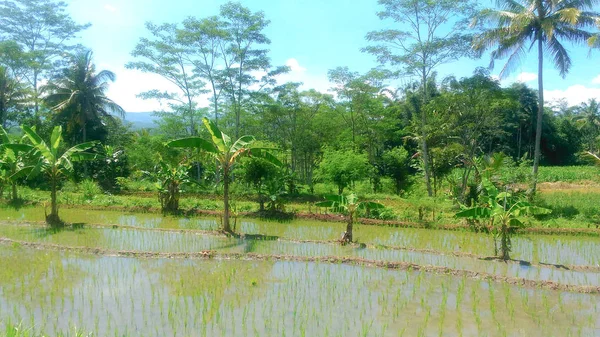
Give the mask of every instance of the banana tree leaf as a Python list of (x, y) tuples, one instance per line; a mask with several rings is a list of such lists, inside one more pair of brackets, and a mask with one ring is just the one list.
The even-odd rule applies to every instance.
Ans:
[(34, 147), (30, 145), (26, 144), (15, 144), (8, 143), (0, 145), (0, 151), (2, 151), (2, 149), (9, 149), (13, 151), (18, 153), (21, 152), (28, 152), (34, 149)]
[(524, 224), (520, 219), (516, 218), (511, 218), (508, 223), (510, 227), (519, 228), (525, 227), (524, 226)]
[(461, 218), (490, 218), (492, 214), (492, 213), (491, 209), (482, 207), (474, 207), (459, 212), (455, 214), (456, 217)]
[(37, 133), (27, 126), (23, 125), (22, 129), (34, 146), (41, 154), (44, 157), (49, 161), (53, 161), (56, 159), (54, 155), (50, 149)]
[(283, 165), (280, 160), (268, 151), (272, 149), (262, 148), (251, 148), (249, 152), (249, 155), (255, 157), (261, 158), (265, 160), (278, 167), (284, 166)]
[(89, 161), (104, 158), (101, 154), (84, 152), (77, 152), (79, 153), (75, 153), (70, 156), (70, 160), (73, 162)]
[(508, 192), (501, 192), (496, 196), (496, 200), (501, 201), (505, 199), (510, 199), (512, 196), (512, 194)]
[(231, 154), (232, 153), (236, 152), (241, 149), (246, 148), (256, 140), (253, 136), (242, 136), (233, 144), (230, 150)]
[(338, 195), (325, 195), (324, 198), (328, 201), (335, 202), (340, 204), (344, 204), (346, 203), (346, 199), (344, 196)]
[(95, 146), (99, 142), (93, 141), (90, 142), (82, 143), (74, 146), (67, 150), (61, 157), (61, 159), (63, 158), (67, 158), (67, 159), (73, 156), (74, 154), (83, 152), (88, 150)]
[(174, 140), (167, 143), (167, 147), (178, 148), (194, 148), (202, 150), (206, 152), (214, 154), (218, 154), (219, 150), (214, 146), (216, 145), (202, 138), (198, 137), (188, 137), (185, 138)]
[(223, 133), (217, 126), (217, 125), (205, 117), (203, 118), (203, 122), (205, 126), (211, 135), (213, 143), (220, 152), (224, 153), (228, 152), (228, 149), (230, 141), (230, 137)]
[(517, 216), (521, 214), (532, 215), (544, 215), (549, 214), (553, 211), (552, 210), (545, 208), (531, 205), (528, 203), (518, 203), (515, 205), (516, 211), (514, 212)]
[(362, 209), (376, 210), (377, 209), (384, 209), (385, 207), (385, 206), (379, 203), (373, 202), (362, 202), (359, 204), (359, 208)]
[(10, 142), (10, 140), (6, 131), (1, 125), (0, 127), (0, 141), (4, 144), (9, 144)]
[(62, 141), (62, 127), (60, 126), (55, 126), (53, 130), (51, 135), (50, 144), (50, 148), (53, 154), (56, 156), (58, 152), (58, 150)]
[(336, 203), (337, 202), (329, 201), (322, 201), (324, 202), (319, 202), (315, 204), (315, 206), (320, 207), (333, 208)]

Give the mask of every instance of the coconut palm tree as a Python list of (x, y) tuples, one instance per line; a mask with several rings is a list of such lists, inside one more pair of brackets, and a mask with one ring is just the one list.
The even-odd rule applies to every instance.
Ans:
[(492, 24), (491, 28), (485, 30), (474, 38), (473, 46), (476, 51), (481, 52), (492, 48), (490, 68), (494, 66), (495, 60), (507, 57), (507, 61), (500, 73), (501, 77), (506, 76), (531, 49), (537, 48), (538, 64), (538, 107), (534, 158), (532, 191), (536, 192), (537, 176), (541, 152), (540, 147), (544, 106), (543, 75), (544, 55), (548, 55), (560, 74), (564, 78), (570, 69), (572, 62), (563, 43), (567, 42), (579, 44), (585, 44), (593, 38), (597, 23), (600, 18), (600, 14), (593, 12), (594, 5), (600, 2), (599, 0), (497, 0), (498, 9), (486, 9), (479, 13), (473, 24), (483, 23)]
[[(125, 113), (124, 109), (109, 98), (105, 94), (110, 82), (114, 82), (116, 77), (112, 71), (103, 70), (97, 73), (92, 60), (92, 51), (85, 51), (74, 56), (71, 66), (64, 69), (61, 75), (44, 87), (44, 91), (49, 93), (44, 100), (57, 113), (57, 117), (67, 119), (67, 131), (74, 135), (74, 140), (80, 140), (85, 143), (88, 139), (88, 128), (95, 126), (102, 125), (102, 118), (112, 118), (114, 114), (123, 118)], [(81, 138), (77, 135), (80, 131)]]
[(575, 119), (580, 128), (583, 132), (588, 146), (588, 151), (595, 153), (597, 149), (598, 137), (600, 134), (600, 103), (595, 99), (590, 99), (589, 101), (582, 104), (579, 109), (578, 114)]
[(175, 148), (187, 148), (200, 150), (212, 156), (219, 164), (223, 180), (223, 197), (224, 205), (223, 228), (224, 232), (232, 232), (229, 219), (230, 218), (229, 193), (230, 176), (237, 161), (244, 156), (260, 157), (278, 166), (282, 165), (280, 161), (269, 152), (269, 148), (260, 147), (255, 145), (255, 138), (252, 136), (242, 136), (238, 140), (234, 141), (220, 130), (215, 123), (203, 117), (203, 122), (211, 137), (210, 142), (200, 137), (189, 137), (176, 140), (167, 143), (167, 146)]
[(23, 102), (27, 95), (27, 92), (23, 84), (12, 76), (7, 68), (0, 65), (0, 126), (5, 127), (8, 117), (9, 112), (18, 109)]

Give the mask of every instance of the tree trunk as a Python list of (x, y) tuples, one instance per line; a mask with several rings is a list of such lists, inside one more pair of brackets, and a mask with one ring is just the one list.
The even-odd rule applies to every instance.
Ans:
[(353, 241), (353, 214), (354, 213), (350, 212), (346, 230), (341, 240), (342, 244), (349, 243)]
[(424, 178), (425, 178), (428, 195), (430, 198), (434, 195), (431, 184), (431, 177), (429, 161), (429, 157), (427, 139), (427, 133), (426, 129), (427, 119), (425, 110), (425, 106), (428, 100), (427, 93), (427, 81), (425, 69), (423, 69), (422, 77), (423, 97), (423, 103), (421, 109), (421, 142), (422, 158), (424, 166)]
[(46, 216), (46, 221), (50, 226), (55, 227), (61, 227), (62, 223), (60, 220), (58, 213), (57, 196), (57, 189), (56, 182), (57, 178), (54, 174), (51, 178), (51, 211), (50, 215)]
[(16, 201), (18, 199), (17, 186), (17, 185), (14, 181), (12, 184), (12, 201)]
[(509, 260), (510, 258), (509, 254), (510, 252), (510, 241), (509, 232), (508, 234), (509, 229), (507, 225), (503, 223), (501, 229), (501, 258), (504, 260)]
[(230, 214), (229, 213), (229, 175), (228, 168), (224, 165), (223, 173), (224, 195), (223, 199), (224, 203), (223, 227), (224, 232), (231, 232), (231, 230), (229, 218)]
[(543, 41), (541, 36), (538, 36), (538, 109), (536, 130), (535, 141), (535, 146), (533, 170), (532, 193), (533, 194), (536, 192), (538, 175), (539, 164), (541, 155), (541, 144), (542, 122), (544, 107), (543, 80)]

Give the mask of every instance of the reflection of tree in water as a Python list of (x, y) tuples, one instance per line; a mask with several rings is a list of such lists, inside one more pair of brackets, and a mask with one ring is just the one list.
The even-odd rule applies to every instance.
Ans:
[(0, 310), (6, 310), (5, 304), (13, 313), (15, 308), (22, 308), (21, 313), (34, 314), (34, 308), (38, 307), (44, 312), (62, 312), (56, 307), (64, 304), (64, 298), (69, 294), (73, 294), (73, 289), (80, 284), (87, 275), (81, 267), (64, 258), (61, 253), (23, 248), (17, 245), (9, 246), (0, 244), (0, 298), (8, 301), (0, 301)]

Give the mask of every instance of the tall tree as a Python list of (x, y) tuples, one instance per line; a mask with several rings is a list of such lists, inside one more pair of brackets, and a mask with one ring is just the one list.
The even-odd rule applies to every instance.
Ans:
[[(49, 93), (45, 100), (58, 115), (56, 120), (67, 119), (67, 129), (73, 137), (72, 142), (80, 141), (86, 142), (88, 138), (88, 128), (93, 127), (103, 127), (102, 118), (111, 118), (114, 113), (123, 118), (125, 113), (124, 109), (106, 96), (106, 91), (110, 82), (114, 82), (115, 74), (107, 70), (103, 70), (97, 73), (92, 60), (92, 51), (87, 51), (76, 55), (73, 59), (71, 66), (64, 69), (61, 75), (44, 87)], [(80, 132), (81, 138), (77, 137)]]
[(212, 91), (212, 97), (214, 120), (218, 125), (219, 113), (219, 102), (223, 88), (220, 79), (222, 69), (218, 69), (222, 64), (223, 53), (220, 49), (226, 42), (228, 38), (227, 31), (221, 28), (222, 22), (219, 17), (214, 16), (204, 19), (188, 18), (183, 23), (184, 28), (178, 31), (178, 38), (185, 44), (189, 46), (189, 52), (186, 56), (190, 63), (194, 65), (194, 72), (209, 83)]
[(133, 57), (142, 59), (142, 61), (130, 62), (125, 67), (129, 69), (136, 69), (148, 73), (158, 74), (177, 88), (178, 92), (162, 92), (158, 90), (152, 90), (138, 95), (145, 99), (167, 100), (172, 111), (168, 114), (175, 114), (186, 122), (188, 135), (196, 135), (198, 131), (199, 120), (196, 99), (206, 92), (204, 88), (205, 84), (193, 70), (193, 64), (188, 57), (189, 49), (178, 36), (178, 30), (177, 25), (171, 24), (156, 25), (149, 22), (145, 26), (152, 35), (152, 39), (141, 38), (132, 53)]
[(18, 80), (11, 76), (9, 69), (0, 65), (0, 125), (5, 128), (9, 117), (9, 113), (17, 111), (23, 106), (23, 102), (27, 95), (27, 92), (22, 84)]
[(578, 114), (575, 118), (575, 120), (579, 125), (584, 137), (588, 152), (597, 153), (600, 133), (600, 103), (595, 99), (591, 99), (587, 102), (583, 102), (578, 108)]
[(533, 171), (532, 192), (536, 192), (538, 171), (541, 154), (542, 122), (544, 110), (543, 71), (545, 53), (550, 56), (554, 65), (559, 71), (560, 75), (564, 78), (570, 69), (572, 62), (567, 50), (562, 43), (567, 42), (578, 44), (585, 44), (593, 38), (594, 32), (589, 29), (594, 29), (600, 20), (600, 14), (593, 11), (595, 5), (600, 2), (596, 0), (497, 0), (498, 9), (485, 9), (477, 17), (475, 24), (482, 23), (492, 26), (475, 37), (473, 44), (475, 50), (481, 52), (496, 47), (491, 53), (491, 60), (490, 67), (494, 66), (495, 59), (508, 58), (499, 76), (503, 77), (510, 73), (529, 50), (537, 46), (538, 66), (538, 107), (536, 129)]
[(270, 60), (267, 55), (268, 50), (260, 47), (272, 43), (263, 32), (270, 22), (265, 17), (263, 12), (253, 12), (239, 3), (230, 2), (220, 7), (220, 13), (227, 36), (227, 39), (220, 41), (220, 49), (224, 65), (224, 70), (221, 74), (221, 80), (223, 84), (223, 88), (230, 101), (234, 114), (235, 138), (240, 137), (241, 127), (241, 118), (243, 107), (247, 98), (249, 87), (259, 81), (251, 72), (266, 72), (269, 76)]
[(39, 120), (40, 80), (49, 78), (52, 70), (58, 62), (64, 59), (64, 55), (78, 47), (69, 43), (80, 32), (90, 26), (89, 24), (79, 25), (66, 13), (67, 4), (63, 1), (49, 0), (5, 0), (0, 2), (0, 36), (5, 39), (15, 41), (26, 54), (27, 68), (26, 79), (32, 87), (34, 108), (36, 124)]
[[(419, 77), (421, 83), (422, 99), (424, 107), (429, 100), (427, 86), (434, 69), (440, 65), (460, 58), (469, 54), (469, 45), (470, 37), (465, 34), (469, 25), (466, 20), (475, 7), (472, 1), (468, 0), (379, 0), (378, 3), (385, 8), (377, 14), (381, 20), (391, 20), (400, 26), (396, 29), (387, 29), (369, 32), (366, 37), (367, 41), (376, 43), (363, 49), (363, 51), (375, 55), (381, 64), (388, 64), (393, 67), (402, 67), (395, 72), (398, 75)], [(430, 178), (431, 174), (427, 138), (427, 116), (423, 109), (420, 113), (420, 130), (421, 148), (425, 179), (429, 196), (433, 195)]]

